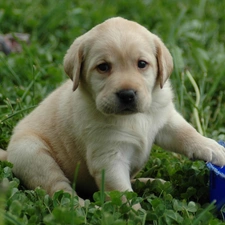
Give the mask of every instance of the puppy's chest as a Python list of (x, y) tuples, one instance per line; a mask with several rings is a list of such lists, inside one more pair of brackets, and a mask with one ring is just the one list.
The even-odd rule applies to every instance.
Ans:
[(154, 141), (157, 130), (154, 126), (150, 126), (149, 120), (144, 123), (137, 124), (134, 126), (130, 125), (130, 126), (121, 127), (114, 135), (110, 135), (114, 140), (110, 139), (115, 143), (117, 143), (117, 146), (114, 146), (119, 149), (120, 155), (119, 153), (120, 156), (127, 165), (129, 165), (131, 177), (137, 173), (145, 164), (148, 161), (152, 145)]
[(155, 126), (151, 118), (140, 116), (136, 116), (131, 118), (121, 117), (121, 120), (101, 121), (95, 120), (95, 122), (90, 125), (85, 126), (85, 131), (83, 137), (85, 141), (85, 145), (90, 147), (87, 147), (87, 154), (92, 158), (99, 158), (104, 157), (111, 161), (114, 160), (123, 163), (129, 167), (130, 175), (132, 176), (140, 170), (148, 160), (152, 145), (155, 139), (155, 136), (157, 132), (157, 126)]
[(157, 134), (158, 130), (158, 125), (153, 122), (151, 117), (142, 121), (139, 120), (139, 123), (136, 123), (134, 127), (132, 124), (126, 128), (129, 130), (133, 130), (131, 131), (135, 134), (131, 137), (127, 138), (123, 137), (123, 140), (126, 140), (124, 147), (126, 152), (125, 156), (128, 157), (128, 160), (130, 164), (130, 171), (131, 177), (137, 173), (145, 164), (148, 161), (152, 146), (154, 142), (156, 134)]

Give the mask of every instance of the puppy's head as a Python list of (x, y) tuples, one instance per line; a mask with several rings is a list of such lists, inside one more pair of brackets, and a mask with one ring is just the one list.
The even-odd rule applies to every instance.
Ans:
[(73, 91), (77, 88), (80, 82), (81, 90), (86, 91), (94, 101), (98, 110), (105, 114), (128, 114), (147, 111), (150, 107), (152, 100), (152, 91), (157, 85), (162, 88), (172, 71), (173, 67), (172, 57), (167, 49), (160, 39), (155, 35), (151, 33), (145, 28), (137, 23), (120, 18), (112, 18), (97, 26), (85, 34), (76, 39), (69, 49), (64, 60), (64, 67), (66, 72), (73, 82)]

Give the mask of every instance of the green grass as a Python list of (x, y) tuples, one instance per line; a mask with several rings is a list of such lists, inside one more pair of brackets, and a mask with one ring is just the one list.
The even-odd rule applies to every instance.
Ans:
[[(62, 63), (66, 51), (74, 39), (88, 30), (95, 25), (112, 16), (120, 16), (137, 21), (162, 38), (170, 50), (174, 58), (175, 68), (171, 78), (174, 89), (176, 107), (190, 123), (205, 135), (216, 140), (225, 140), (224, 116), (225, 112), (224, 94), (225, 86), (225, 46), (225, 1), (209, 0), (151, 0), (133, 1), (118, 0), (112, 1), (70, 0), (66, 1), (42, 0), (1, 0), (0, 5), (0, 33), (19, 32), (25, 32), (31, 35), (30, 45), (23, 45), (23, 53), (6, 56), (0, 52), (0, 148), (6, 148), (13, 128), (17, 122), (33, 109), (45, 96), (57, 87), (66, 79)], [(192, 162), (182, 156), (166, 152), (155, 146), (151, 156), (145, 168), (140, 172), (139, 177), (155, 177), (162, 178), (168, 181), (164, 185), (156, 181), (151, 184), (143, 184), (137, 181), (134, 186), (136, 193), (120, 193), (116, 191), (109, 193), (95, 193), (93, 201), (86, 200), (84, 209), (77, 207), (77, 199), (58, 191), (52, 199), (44, 191), (38, 188), (34, 191), (26, 190), (12, 174), (10, 163), (0, 162), (0, 225), (17, 224), (67, 224), (116, 225), (171, 224), (194, 225), (205, 224), (209, 225), (225, 224), (217, 218), (214, 205), (209, 204), (209, 193), (208, 186), (209, 174), (204, 162), (198, 161)], [(135, 213), (128, 204), (122, 204), (120, 198), (122, 194), (126, 195), (131, 205), (141, 201), (143, 209)], [(110, 195), (111, 201), (103, 201), (105, 195)], [(95, 206), (101, 206), (101, 210)]]

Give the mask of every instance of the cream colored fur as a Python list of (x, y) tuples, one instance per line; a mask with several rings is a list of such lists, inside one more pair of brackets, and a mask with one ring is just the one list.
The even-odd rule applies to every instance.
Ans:
[[(71, 183), (74, 182), (74, 173), (79, 164), (79, 171), (76, 183), (78, 193), (92, 193), (100, 188), (102, 180), (102, 170), (105, 169), (105, 190), (132, 191), (131, 180), (145, 164), (148, 160), (153, 142), (165, 149), (183, 154), (193, 159), (200, 159), (212, 162), (217, 165), (221, 166), (225, 164), (225, 149), (212, 140), (202, 136), (190, 125), (182, 117), (174, 108), (172, 90), (168, 79), (172, 71), (173, 65), (172, 58), (168, 50), (159, 38), (137, 23), (120, 18), (112, 18), (97, 26), (75, 40), (69, 49), (64, 60), (65, 71), (71, 79), (66, 82), (49, 96), (31, 113), (27, 116), (16, 126), (7, 150), (7, 159), (14, 164), (13, 171), (30, 190), (40, 186), (52, 195), (58, 190), (63, 190), (72, 193)], [(121, 103), (118, 93), (124, 90), (133, 90), (135, 94), (135, 102), (130, 105)], [(144, 68), (139, 68), (139, 63), (147, 62)], [(81, 206), (84, 201), (80, 198)], [(134, 207), (139, 208), (140, 204)], [(102, 69), (99, 65), (103, 65)]]

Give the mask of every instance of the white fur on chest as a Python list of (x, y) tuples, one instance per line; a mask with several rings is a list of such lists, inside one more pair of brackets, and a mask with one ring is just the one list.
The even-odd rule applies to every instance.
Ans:
[[(94, 172), (95, 164), (103, 169), (107, 167), (108, 163), (112, 161), (119, 161), (124, 164), (126, 164), (129, 169), (131, 177), (140, 170), (149, 158), (150, 151), (155, 138), (155, 136), (158, 130), (158, 124), (154, 126), (154, 120), (151, 116), (147, 116), (143, 114), (134, 114), (136, 115), (122, 116), (118, 116), (115, 118), (97, 118), (88, 116), (86, 121), (84, 118), (82, 129), (79, 129), (80, 132), (79, 135), (85, 147), (86, 157), (89, 167), (90, 172), (93, 176)], [(93, 121), (90, 123), (88, 120), (91, 119)]]

